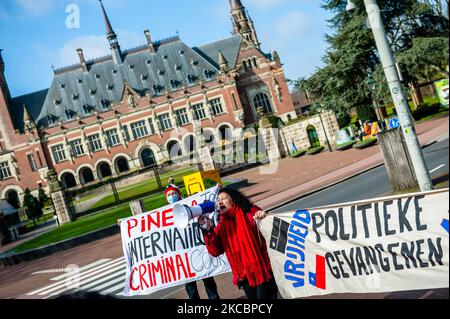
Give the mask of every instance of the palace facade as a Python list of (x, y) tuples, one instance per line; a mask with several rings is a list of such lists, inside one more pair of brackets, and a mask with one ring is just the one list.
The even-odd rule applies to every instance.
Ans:
[(87, 60), (81, 48), (76, 51), (80, 61), (76, 65), (54, 70), (54, 78), (48, 89), (17, 97), (11, 97), (4, 74), (5, 66), (0, 50), (0, 198), (13, 202), (21, 201), (25, 188), (36, 192), (39, 187), (47, 188), (49, 169), (55, 170), (60, 181), (66, 188), (87, 184), (99, 179), (160, 163), (176, 155), (190, 154), (198, 147), (198, 130), (207, 135), (208, 142), (218, 142), (225, 139), (242, 137), (242, 129), (253, 126), (258, 120), (257, 109), (264, 109), (265, 113), (277, 115), (284, 120), (297, 117), (279, 56), (275, 51), (269, 54), (262, 51), (254, 24), (240, 0), (230, 0), (230, 4), (234, 33), (231, 37), (197, 47), (190, 47), (177, 36), (154, 42), (148, 30), (144, 31), (146, 45), (123, 51), (104, 7), (100, 2), (111, 52), (108, 56)]

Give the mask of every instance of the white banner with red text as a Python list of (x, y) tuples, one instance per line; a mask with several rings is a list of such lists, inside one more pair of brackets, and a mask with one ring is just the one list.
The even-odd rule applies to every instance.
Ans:
[(266, 240), (273, 270), (280, 293), (284, 299), (289, 299), (331, 294), (354, 293), (374, 293), (445, 288), (449, 287), (449, 189), (445, 190), (389, 197), (306, 210), (270, 215), (260, 222), (259, 226)]
[[(202, 232), (196, 220), (191, 221), (188, 228), (180, 229), (174, 226), (173, 205), (169, 205), (159, 209), (126, 219), (121, 220), (121, 235), (124, 255), (127, 263), (126, 280), (124, 291), (124, 296), (148, 295), (160, 290), (219, 275), (231, 271), (228, 261), (224, 255), (217, 258), (210, 256), (204, 244)], [(194, 206), (209, 200), (213, 201), (218, 188), (212, 188), (181, 201), (177, 204)]]

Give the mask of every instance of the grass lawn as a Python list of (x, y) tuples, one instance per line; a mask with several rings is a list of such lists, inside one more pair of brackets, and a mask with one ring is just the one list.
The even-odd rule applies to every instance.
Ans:
[[(127, 203), (105, 212), (81, 218), (71, 223), (62, 226), (48, 233), (42, 235), (15, 248), (14, 252), (22, 252), (33, 249), (46, 246), (52, 244), (82, 235), (94, 231), (111, 226), (117, 225), (117, 220), (124, 218), (131, 217), (131, 213), (129, 208), (129, 204)], [(144, 204), (145, 210), (149, 211), (166, 205), (164, 194), (158, 194), (144, 199)]]
[[(432, 97), (424, 97), (424, 105), (431, 105), (439, 103), (439, 98), (438, 98), (434, 96), (430, 96)], [(386, 107), (386, 111), (388, 116), (388, 118), (394, 117), (395, 116), (394, 109), (395, 111), (395, 106), (396, 105), (392, 104)], [(435, 118), (433, 117), (439, 116), (444, 113), (446, 112), (444, 111), (441, 112), (422, 119), (419, 121), (421, 122), (425, 120), (429, 120)], [(351, 118), (351, 122), (349, 126), (354, 125), (358, 119), (358, 118), (357, 114)], [(412, 101), (408, 101), (410, 108), (412, 112), (415, 108), (414, 104)], [(448, 113), (448, 108), (447, 111)]]
[[(158, 190), (156, 179), (151, 179), (129, 186), (123, 188), (118, 191), (119, 197), (121, 201), (125, 201), (130, 198), (134, 198), (137, 196), (145, 194), (154, 191)], [(164, 181), (170, 177), (174, 178), (176, 183), (179, 184), (183, 182), (183, 176), (189, 175), (197, 172), (197, 170), (190, 168), (185, 168), (180, 170), (174, 171), (160, 175), (161, 182), (164, 188), (168, 182)], [(95, 209), (115, 202), (114, 194), (110, 194), (99, 201), (93, 205), (90, 209)]]
[[(116, 220), (131, 217), (131, 213), (128, 202), (107, 211), (87, 216), (79, 219), (71, 223), (62, 226), (56, 229), (42, 235), (30, 241), (16, 247), (13, 251), (17, 253), (42, 247), (79, 236), (104, 228), (118, 224)], [(162, 193), (147, 197), (143, 200), (145, 211), (150, 211), (167, 205), (164, 194)], [(181, 189), (183, 196), (185, 196), (186, 192), (184, 188)], [(223, 185), (225, 186), (230, 184), (230, 182), (224, 182)]]
[[(54, 214), (52, 213), (48, 214), (46, 214), (42, 215), (39, 221), (37, 219), (36, 222), (36, 226), (39, 226), (46, 223), (48, 221), (52, 219), (53, 219)], [(27, 228), (30, 229), (34, 228), (34, 222), (31, 220), (30, 219), (26, 225)]]

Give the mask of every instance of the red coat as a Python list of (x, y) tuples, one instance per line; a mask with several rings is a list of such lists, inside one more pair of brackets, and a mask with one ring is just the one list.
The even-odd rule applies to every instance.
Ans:
[[(225, 254), (229, 260), (231, 257), (230, 252), (224, 250), (222, 243), (223, 238), (224, 234), (221, 230), (222, 221), (226, 218), (221, 214), (219, 218), (219, 223), (217, 227), (212, 231), (204, 234), (205, 243), (208, 251), (210, 255), (214, 257), (218, 257)], [(259, 248), (262, 253), (266, 266), (271, 269), (270, 261), (265, 240), (258, 228), (255, 219), (253, 218), (256, 213), (261, 210), (258, 206), (253, 206), (249, 212), (245, 213), (245, 217), (250, 227), (255, 238), (259, 239)], [(237, 286), (239, 282), (246, 278), (238, 278), (238, 276), (232, 269), (233, 273), (233, 283)]]

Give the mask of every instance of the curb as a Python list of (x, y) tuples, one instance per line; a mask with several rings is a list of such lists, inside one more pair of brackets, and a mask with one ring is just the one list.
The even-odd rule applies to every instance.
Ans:
[[(120, 233), (120, 229), (116, 224), (105, 228), (88, 233), (78, 237), (73, 238), (50, 245), (16, 254), (11, 253), (7, 253), (0, 257), (0, 269), (39, 259), (60, 252), (85, 244), (108, 237), (115, 235)], [(233, 183), (226, 186), (236, 190), (244, 187), (248, 185), (248, 179), (230, 179)]]
[(364, 174), (368, 172), (384, 165), (384, 163), (379, 163), (381, 164), (376, 164), (352, 175), (350, 176), (345, 177), (341, 179), (325, 185), (318, 188), (314, 189), (299, 196), (279, 204), (277, 204), (266, 209), (267, 212), (269, 212), (299, 200), (303, 198), (317, 193), (341, 183), (358, 176)]
[(97, 240), (110, 236), (118, 234), (120, 230), (117, 225), (108, 227), (77, 237), (64, 241), (59, 242), (55, 244), (32, 250), (17, 254), (6, 254), (6, 257), (0, 258), (0, 268), (16, 265), (25, 262), (31, 261), (45, 257), (55, 253), (64, 251), (75, 247), (81, 245)]
[[(355, 173), (350, 176), (345, 177), (331, 183), (312, 190), (299, 196), (289, 200), (282, 203), (277, 204), (266, 209), (267, 212), (269, 212), (299, 200), (306, 197), (320, 192), (326, 189), (351, 179), (359, 176), (384, 165), (385, 165), (384, 160), (382, 162), (369, 167), (359, 172)], [(431, 146), (446, 139), (441, 136), (436, 140), (427, 141), (424, 145), (421, 145), (422, 150), (423, 149)]]

